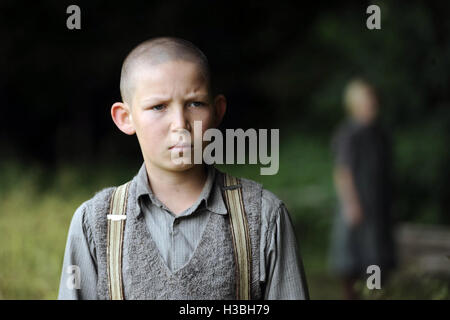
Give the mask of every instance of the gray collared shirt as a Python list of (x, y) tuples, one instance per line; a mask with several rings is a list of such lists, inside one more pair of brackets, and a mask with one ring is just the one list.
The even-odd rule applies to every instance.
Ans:
[[(207, 180), (199, 197), (194, 205), (177, 215), (173, 214), (154, 194), (149, 186), (144, 163), (137, 176), (137, 200), (147, 226), (158, 249), (161, 256), (171, 271), (175, 271), (184, 266), (190, 259), (199, 242), (209, 216), (213, 214), (228, 215), (216, 177), (216, 169), (212, 166), (207, 166)], [(264, 299), (272, 300), (277, 299), (309, 299), (308, 291), (301, 258), (290, 216), (284, 204), (270, 191), (263, 189), (261, 212), (260, 265), (260, 279), (262, 283)], [(58, 299), (97, 299), (96, 287), (97, 279), (97, 265), (95, 247), (90, 230), (80, 206), (75, 212), (70, 225), (65, 252)], [(81, 277), (79, 282), (73, 282), (74, 275)]]

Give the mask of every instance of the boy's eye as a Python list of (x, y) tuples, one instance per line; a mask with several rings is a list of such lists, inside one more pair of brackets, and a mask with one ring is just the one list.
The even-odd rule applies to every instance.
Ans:
[(162, 104), (158, 104), (160, 105), (156, 105), (150, 108), (153, 109), (151, 110), (159, 111), (163, 109), (164, 107), (164, 105)]
[(198, 107), (204, 106), (205, 104), (204, 102), (196, 101), (192, 101), (194, 102), (190, 102), (189, 105), (189, 106)]

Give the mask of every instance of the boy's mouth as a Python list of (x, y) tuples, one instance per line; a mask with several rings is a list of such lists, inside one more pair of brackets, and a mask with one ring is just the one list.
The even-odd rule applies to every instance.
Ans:
[(190, 143), (179, 143), (174, 145), (168, 148), (170, 149), (168, 150), (173, 149), (177, 149), (192, 148), (192, 144)]

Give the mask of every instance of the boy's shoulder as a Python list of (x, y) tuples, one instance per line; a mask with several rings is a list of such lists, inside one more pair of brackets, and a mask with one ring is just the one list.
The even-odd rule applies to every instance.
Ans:
[(271, 206), (278, 207), (283, 203), (281, 199), (271, 191), (263, 187), (262, 183), (256, 181), (248, 178), (243, 177), (239, 177), (235, 177), (240, 179), (242, 184), (247, 186), (247, 188), (251, 187), (249, 188), (255, 189), (260, 188), (261, 190), (261, 195), (263, 204)]
[(102, 219), (106, 220), (107, 216), (106, 216), (109, 209), (111, 196), (115, 188), (116, 187), (108, 187), (102, 189), (94, 194), (91, 198), (82, 203), (77, 209), (74, 214), (74, 218), (78, 216), (82, 220), (84, 224), (92, 225), (95, 220)]
[(109, 209), (109, 201), (114, 188), (115, 187), (108, 187), (96, 192), (94, 196), (82, 203), (75, 211), (72, 217), (69, 229), (69, 236), (75, 237), (84, 236), (90, 241), (93, 239), (93, 232), (100, 223), (106, 222), (107, 217), (107, 213)]
[(262, 191), (262, 201), (264, 204), (265, 205), (269, 207), (273, 207), (274, 209), (278, 209), (282, 204), (283, 206), (283, 201), (275, 194), (271, 191), (267, 189), (263, 188)]
[[(239, 179), (244, 187), (244, 189), (251, 190), (256, 190), (261, 192), (261, 197), (262, 205), (266, 207), (274, 208), (278, 208), (284, 203), (281, 199), (271, 191), (263, 187), (262, 183), (256, 181), (245, 177), (234, 176)], [(216, 170), (221, 174), (225, 174), (222, 171), (216, 168)]]
[(241, 181), (242, 185), (247, 185), (247, 190), (252, 189), (260, 189), (261, 193), (260, 192), (261, 200), (261, 217), (270, 224), (274, 222), (280, 214), (281, 208), (285, 203), (274, 193), (268, 189), (264, 188), (262, 184), (254, 180), (242, 177), (238, 177)]
[(284, 203), (279, 197), (269, 190), (263, 188), (262, 192), (262, 196), (261, 215), (266, 222), (270, 230), (276, 222), (280, 216)]
[(248, 184), (257, 185), (261, 185), (261, 206), (260, 213), (261, 225), (260, 223), (261, 231), (261, 239), (266, 239), (272, 234), (275, 227), (282, 215), (290, 215), (283, 201), (273, 192), (263, 187), (260, 183), (253, 180), (244, 178), (239, 178)]
[(114, 190), (117, 186), (112, 186), (101, 189), (101, 190), (96, 192), (93, 197), (88, 200), (87, 203), (97, 209), (103, 208), (108, 209), (110, 204), (110, 199), (112, 194)]

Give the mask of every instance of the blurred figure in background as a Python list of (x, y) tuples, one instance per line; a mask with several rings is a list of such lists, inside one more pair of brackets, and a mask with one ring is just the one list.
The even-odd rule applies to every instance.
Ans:
[(344, 102), (349, 117), (339, 127), (332, 140), (332, 146), (335, 157), (334, 180), (339, 203), (339, 208), (334, 221), (330, 256), (332, 272), (343, 280), (345, 299), (359, 299), (354, 285), (358, 279), (365, 280), (371, 274), (367, 274), (367, 267), (371, 265), (378, 265), (381, 270), (382, 289), (387, 276), (395, 264), (394, 244), (390, 211), (392, 191), (390, 173), (391, 155), (389, 138), (378, 122), (378, 100), (373, 86), (363, 79), (355, 79), (348, 84), (344, 93)]

